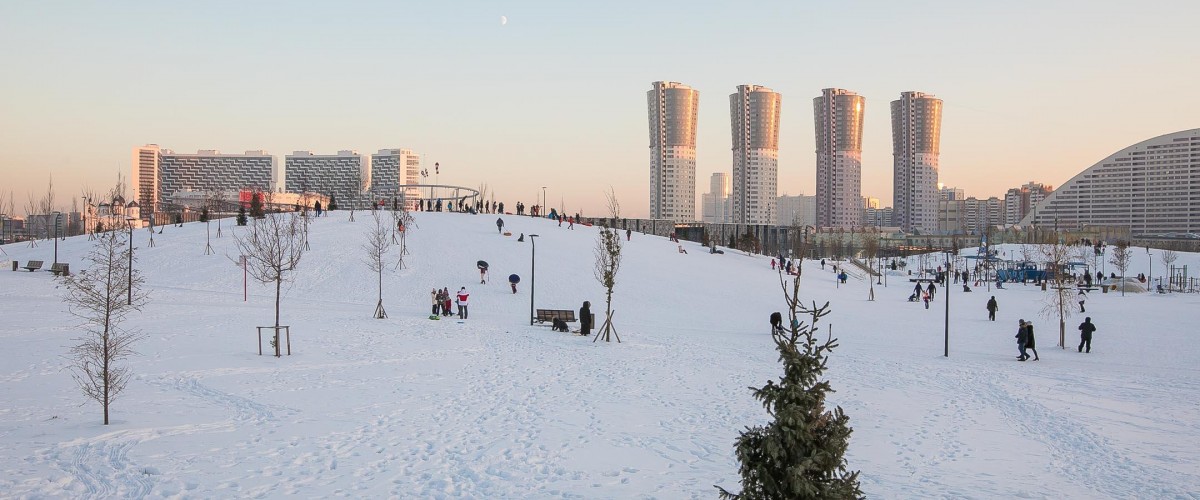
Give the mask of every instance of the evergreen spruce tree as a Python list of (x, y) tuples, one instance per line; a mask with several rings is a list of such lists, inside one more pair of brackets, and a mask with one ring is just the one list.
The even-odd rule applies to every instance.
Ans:
[(199, 218), (199, 222), (208, 222), (209, 220), (209, 214), (208, 207), (206, 207), (208, 206), (202, 207), (201, 212)]
[(239, 207), (238, 214), (236, 220), (237, 226), (246, 226), (248, 221), (247, 216), (247, 212), (245, 207)]
[(250, 216), (257, 218), (261, 218), (265, 215), (261, 192), (256, 191), (251, 195), (250, 208)]
[(328, 211), (334, 211), (339, 209), (335, 197), (332, 195), (330, 195), (329, 202), (327, 208)]
[[(778, 381), (769, 381), (761, 388), (752, 388), (754, 397), (760, 401), (774, 420), (766, 425), (746, 429), (735, 442), (743, 491), (737, 495), (717, 486), (722, 499), (846, 499), (863, 497), (858, 481), (858, 471), (849, 472), (844, 456), (852, 429), (840, 406), (829, 412), (824, 407), (826, 394), (833, 391), (828, 381), (821, 379), (826, 366), (828, 353), (837, 346), (836, 339), (829, 337), (822, 341), (814, 337), (817, 322), (829, 312), (829, 305), (806, 307), (798, 302), (799, 276), (795, 278), (790, 296), (781, 273), (781, 284), (789, 307), (790, 329), (781, 329), (772, 333), (785, 373)], [(810, 316), (811, 325), (797, 321), (797, 314)]]

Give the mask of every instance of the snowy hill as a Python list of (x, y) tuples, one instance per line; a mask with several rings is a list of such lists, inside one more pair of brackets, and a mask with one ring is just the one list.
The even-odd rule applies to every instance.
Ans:
[[(627, 244), (612, 304), (621, 345), (529, 326), (531, 241), (517, 242), (515, 235), (536, 233), (536, 308), (576, 309), (587, 299), (602, 322), (605, 292), (592, 275), (597, 229), (504, 215), (510, 238), (496, 233), (495, 216), (416, 212), (403, 268), (385, 273), (383, 298), (389, 319), (373, 319), (377, 279), (363, 261), (369, 214), (341, 212), (312, 222), (310, 245), (283, 300), (282, 322), (291, 326), (293, 356), (258, 356), (254, 326), (272, 324), (273, 288), (250, 282), (249, 300), (243, 303), (242, 272), (229, 257), (237, 254), (228, 219), (205, 256), (205, 224), (166, 227), (150, 249), (146, 229), (135, 232), (137, 268), (144, 271), (152, 302), (127, 323), (147, 334), (128, 363), (134, 378), (112, 409), (113, 425), (103, 426), (99, 407), (82, 396), (64, 366), (80, 321), (68, 314), (59, 281), (46, 272), (0, 271), (0, 492), (9, 497), (279, 497), (283, 495), (426, 498), (713, 498), (715, 484), (739, 490), (733, 443), (740, 429), (769, 419), (747, 388), (782, 374), (768, 331), (768, 314), (784, 309), (779, 281), (767, 258), (733, 252), (715, 256), (685, 241), (686, 255), (664, 238), (635, 234)], [(828, 324), (842, 343), (830, 359), (831, 404), (843, 406), (854, 429), (847, 458), (869, 496), (888, 498), (1171, 498), (1200, 496), (1200, 371), (1194, 334), (1200, 295), (1091, 293), (1086, 307), (1098, 328), (1090, 355), (1076, 352), (1078, 315), (1068, 319), (1067, 350), (1057, 348), (1057, 323), (1038, 315), (1043, 293), (1032, 285), (966, 294), (950, 289), (950, 358), (943, 357), (944, 292), (928, 308), (904, 301), (913, 288), (904, 276), (890, 276), (871, 303), (866, 280), (836, 286), (831, 270), (806, 261), (801, 288), (805, 301), (832, 302)], [(431, 288), (471, 291), (470, 319), (428, 320)], [(1035, 321), (1041, 361), (1017, 362), (1014, 335), (1019, 318)], [(53, 242), (5, 245), (0, 259), (53, 261)], [(59, 241), (59, 260), (78, 270), (91, 243), (84, 236)], [(1149, 257), (1136, 252), (1128, 275), (1149, 271)], [(984, 304), (994, 294), (1001, 305), (996, 323), (987, 320)], [(1200, 255), (1180, 254), (1179, 264), (1200, 273)], [(491, 282), (480, 285), (476, 260), (491, 263)], [(514, 272), (523, 278), (516, 295), (504, 281)]]

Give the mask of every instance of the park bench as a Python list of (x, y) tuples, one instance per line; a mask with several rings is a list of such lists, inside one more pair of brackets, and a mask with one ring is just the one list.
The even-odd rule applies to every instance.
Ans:
[(39, 260), (31, 260), (22, 268), (31, 272), (35, 271), (39, 269), (43, 266), (43, 261)]
[(56, 276), (70, 276), (69, 263), (54, 263), (49, 270), (51, 272)]
[(559, 319), (567, 323), (576, 322), (575, 311), (571, 310), (537, 309), (535, 318), (538, 323), (542, 323), (553, 322), (554, 319)]

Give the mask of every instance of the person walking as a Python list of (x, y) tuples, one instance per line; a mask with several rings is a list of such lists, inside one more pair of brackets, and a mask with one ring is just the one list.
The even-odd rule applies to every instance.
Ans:
[(496, 223), (498, 230), (498, 232), (502, 234), (503, 232), (504, 222), (501, 218), (497, 218)]
[(914, 288), (914, 294), (917, 296), (921, 296), (923, 292), (922, 286), (921, 286), (920, 282), (917, 282)]
[(1078, 328), (1081, 333), (1081, 341), (1078, 348), (1078, 352), (1085, 352), (1085, 345), (1086, 347), (1086, 352), (1090, 353), (1091, 342), (1093, 334), (1096, 330), (1095, 326), (1091, 321), (1091, 317), (1086, 317), (1084, 322), (1080, 324)]
[(513, 294), (517, 294), (517, 285), (520, 280), (519, 276), (516, 274), (510, 274), (509, 281)]
[(1019, 353), (1018, 360), (1023, 362), (1027, 360), (1029, 356), (1026, 352), (1028, 337), (1028, 332), (1024, 320), (1020, 318), (1018, 331), (1015, 337), (1017, 342)]
[(1085, 305), (1086, 295), (1085, 291), (1081, 289), (1078, 293), (1077, 297), (1080, 308), (1080, 313), (1086, 312), (1084, 305)]
[(998, 304), (994, 296), (992, 296), (987, 303), (986, 307), (988, 311), (988, 316), (990, 321), (995, 321), (995, 315), (998, 308)]
[(630, 241), (631, 239), (631, 229), (628, 229), (627, 227), (626, 233), (627, 241)]
[(456, 296), (458, 308), (458, 314), (460, 319), (467, 319), (468, 315), (468, 304), (469, 294), (465, 287), (461, 287)]
[(588, 336), (592, 327), (592, 314), (590, 310), (590, 301), (584, 301), (579, 311), (580, 330), (580, 334), (584, 336)]
[(936, 288), (934, 283), (932, 282), (931, 281), (928, 285), (927, 289), (928, 293), (930, 295), (931, 301), (934, 297), (935, 299), (936, 292)]
[(1033, 361), (1038, 361), (1040, 359), (1036, 349), (1034, 331), (1034, 327), (1032, 321), (1025, 322), (1025, 327), (1027, 336), (1026, 343), (1026, 349), (1033, 352), (1034, 357)]

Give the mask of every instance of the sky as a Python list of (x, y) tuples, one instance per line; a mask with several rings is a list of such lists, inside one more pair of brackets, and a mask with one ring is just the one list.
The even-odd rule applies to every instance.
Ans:
[(0, 15), (0, 191), (22, 207), (29, 192), (44, 193), (51, 179), (62, 210), (86, 188), (104, 192), (130, 170), (131, 148), (151, 142), (179, 152), (265, 150), (280, 156), (302, 149), (324, 154), (352, 148), (368, 155), (382, 148), (411, 148), (442, 167), (439, 183), (488, 188), (501, 200), (534, 204), (544, 185), (551, 204), (587, 214), (605, 213), (604, 192), (611, 186), (626, 217), (648, 216), (649, 166), (646, 94), (654, 80), (679, 81), (699, 90), (697, 197), (707, 191), (711, 173), (731, 170), (728, 97), (739, 84), (765, 85), (783, 95), (778, 177), (780, 194), (814, 194), (815, 170), (812, 101), (824, 87), (846, 88), (866, 97), (862, 193), (890, 204), (892, 197), (889, 102), (912, 89), (944, 99), (940, 181), (976, 197), (997, 196), (1030, 180), (1057, 186), (1119, 149), (1156, 136), (1199, 126), (1200, 98), (1192, 21), (1200, 16), (1200, 3), (1162, 0), (1150, 7), (1122, 2), (795, 2), (471, 1), (449, 2), (4, 2)]

